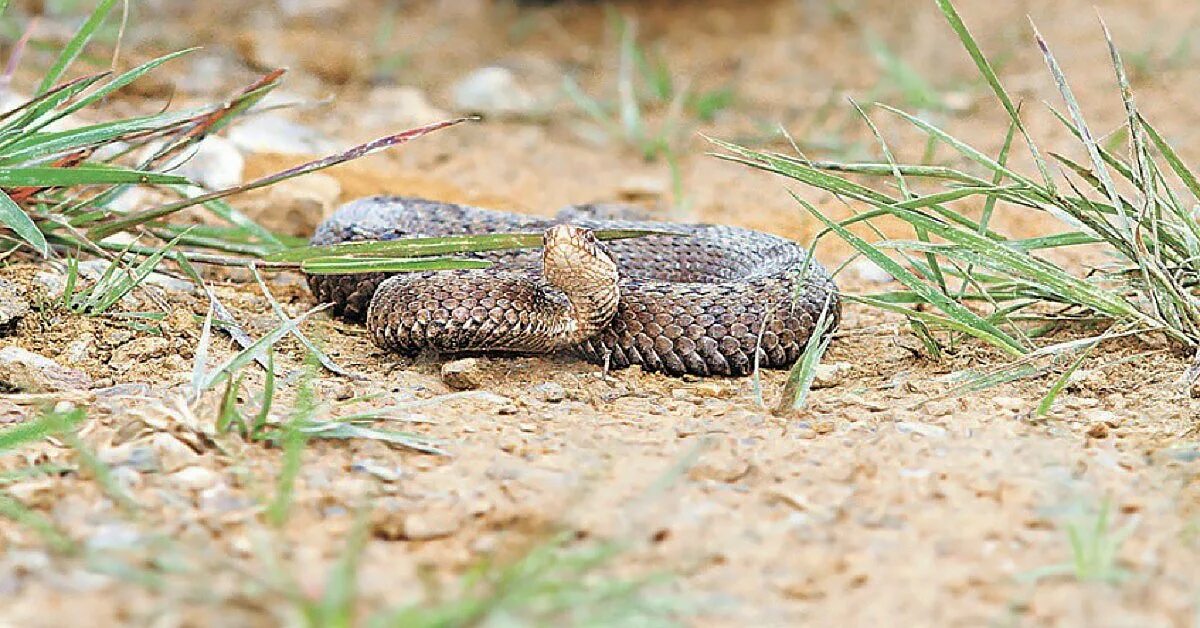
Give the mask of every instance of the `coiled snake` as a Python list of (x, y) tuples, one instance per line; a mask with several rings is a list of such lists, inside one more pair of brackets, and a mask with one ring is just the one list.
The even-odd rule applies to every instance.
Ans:
[[(772, 235), (729, 226), (689, 225), (624, 219), (633, 211), (619, 206), (589, 205), (569, 207), (552, 220), (407, 197), (371, 197), (346, 204), (317, 228), (312, 244), (422, 236), (544, 231), (545, 248), (477, 254), (495, 263), (490, 269), (396, 274), (309, 275), (308, 280), (315, 297), (351, 320), (364, 320), (375, 342), (383, 348), (411, 354), (430, 349), (445, 353), (486, 352), (546, 353), (568, 349), (593, 362), (619, 368), (635, 365), (672, 374), (745, 376), (756, 368), (787, 368), (800, 356), (824, 307), (829, 309), (830, 333), (841, 315), (837, 289), (825, 270), (794, 242)], [(591, 229), (651, 229), (675, 233), (597, 243)]]

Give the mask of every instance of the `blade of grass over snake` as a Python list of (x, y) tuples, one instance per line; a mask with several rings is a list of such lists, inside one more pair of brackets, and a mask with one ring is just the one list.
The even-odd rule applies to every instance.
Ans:
[[(540, 248), (543, 244), (543, 233), (504, 233), (405, 238), (396, 240), (380, 240), (349, 242), (337, 244), (299, 247), (264, 255), (264, 261), (275, 262), (295, 262), (321, 258), (329, 258), (345, 256), (398, 257), (414, 258), (450, 254), (515, 249)], [(657, 235), (682, 235), (670, 232), (649, 230), (609, 230), (595, 230), (594, 235), (600, 240), (612, 240)]]
[(490, 261), (462, 258), (417, 258), (413, 259), (393, 258), (353, 258), (333, 257), (331, 258), (316, 258), (303, 261), (300, 265), (302, 272), (316, 275), (333, 274), (348, 274), (394, 272), (413, 272), (476, 269), (483, 269), (492, 266)]

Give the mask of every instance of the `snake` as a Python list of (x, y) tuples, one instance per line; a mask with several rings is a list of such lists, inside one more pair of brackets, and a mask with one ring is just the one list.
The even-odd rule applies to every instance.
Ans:
[[(826, 270), (800, 244), (782, 237), (740, 227), (645, 220), (641, 208), (609, 204), (572, 205), (547, 218), (405, 196), (373, 196), (352, 201), (340, 207), (317, 227), (309, 243), (318, 246), (348, 242), (436, 236), (542, 232), (543, 247), (471, 254), (492, 263), (486, 268), (394, 273), (307, 274), (315, 298), (349, 321), (364, 322), (371, 339), (382, 349), (403, 354), (543, 354), (567, 352), (614, 370), (632, 366), (676, 376), (745, 376), (761, 368), (788, 368), (798, 360), (818, 330), (832, 335), (842, 317), (838, 288)], [(611, 229), (652, 231), (643, 237), (598, 241), (594, 232)]]

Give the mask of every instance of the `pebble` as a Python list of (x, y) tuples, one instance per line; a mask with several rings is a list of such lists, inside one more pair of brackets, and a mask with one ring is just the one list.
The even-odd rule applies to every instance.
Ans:
[(66, 277), (63, 273), (53, 270), (41, 270), (34, 275), (32, 284), (42, 289), (44, 299), (51, 301), (56, 301), (62, 298), (63, 293), (66, 288)]
[(242, 183), (245, 166), (245, 159), (234, 143), (224, 137), (213, 135), (200, 142), (188, 154), (188, 158), (173, 172), (186, 177), (195, 183), (211, 190), (225, 189)]
[(703, 398), (714, 399), (727, 399), (732, 397), (734, 393), (734, 389), (725, 382), (708, 380), (695, 383), (689, 389), (696, 395)]
[(408, 86), (390, 86), (375, 88), (368, 96), (367, 117), (361, 121), (366, 126), (376, 126), (402, 128), (415, 127), (445, 120), (451, 117), (449, 113), (432, 105), (429, 101), (425, 92), (419, 88)]
[(352, 464), (351, 470), (355, 472), (365, 472), (385, 482), (395, 482), (401, 480), (404, 476), (402, 467), (395, 465), (390, 466), (381, 464), (370, 459), (356, 461)]
[(93, 550), (133, 549), (144, 541), (144, 537), (136, 526), (123, 523), (111, 523), (97, 526), (94, 531), (87, 539), (86, 543), (88, 548)]
[(453, 534), (462, 527), (464, 518), (458, 510), (448, 507), (435, 507), (419, 512), (385, 512), (376, 516), (372, 523), (372, 533), (378, 538), (389, 540), (421, 541), (447, 537)]
[(633, 175), (625, 178), (620, 182), (617, 191), (620, 198), (627, 201), (652, 200), (664, 197), (669, 193), (669, 187), (662, 177), (649, 175)]
[(539, 110), (537, 99), (527, 88), (520, 84), (515, 74), (507, 68), (496, 66), (475, 69), (452, 86), (452, 96), (455, 108), (463, 113), (474, 113), (502, 117), (521, 117), (533, 115)]
[(1110, 427), (1116, 427), (1121, 423), (1119, 415), (1111, 411), (1099, 409), (1095, 409), (1087, 412), (1083, 417), (1085, 421), (1091, 424), (1105, 424)]
[(32, 393), (42, 393), (90, 389), (93, 383), (92, 378), (82, 371), (63, 366), (49, 358), (15, 346), (0, 348), (0, 382), (17, 391)]
[(228, 133), (229, 139), (242, 151), (254, 153), (270, 153), (286, 155), (311, 155), (331, 152), (335, 148), (333, 142), (314, 130), (279, 115), (271, 114), (256, 115), (252, 123), (233, 126)]
[(216, 484), (219, 479), (219, 475), (213, 471), (201, 466), (189, 466), (170, 474), (168, 477), (171, 482), (177, 486), (185, 489), (196, 490), (202, 490), (210, 487)]
[(207, 512), (221, 514), (232, 512), (249, 510), (255, 506), (255, 500), (232, 493), (225, 485), (217, 485), (201, 490), (199, 502), (201, 509)]
[(270, 188), (267, 204), (262, 211), (254, 212), (252, 216), (262, 225), (274, 231), (291, 235), (306, 237), (310, 235), (324, 218), (331, 213), (334, 206), (338, 201), (342, 191), (341, 185), (334, 177), (320, 173), (315, 173), (282, 182)]
[(836, 362), (834, 363), (821, 363), (816, 366), (814, 370), (814, 377), (811, 386), (814, 389), (821, 389), (834, 387), (840, 385), (844, 379), (846, 375), (852, 371), (853, 367), (849, 362)]
[(860, 258), (849, 264), (849, 271), (866, 282), (883, 284), (892, 282), (895, 279), (887, 272), (869, 260), (864, 258)]
[(479, 360), (475, 358), (463, 358), (444, 363), (441, 369), (441, 379), (449, 387), (456, 390), (470, 390), (478, 388), (481, 384), (482, 372)]
[(31, 308), (29, 303), (23, 291), (15, 284), (9, 281), (0, 279), (0, 331), (7, 332), (12, 330), (16, 322), (29, 313)]
[(155, 472), (161, 470), (162, 464), (157, 451), (152, 446), (131, 446), (127, 445), (118, 447), (105, 451), (101, 457), (103, 461), (117, 468), (129, 469), (138, 472)]
[(545, 382), (534, 387), (533, 391), (537, 398), (549, 403), (558, 403), (562, 401), (566, 398), (566, 391), (564, 387), (554, 382)]

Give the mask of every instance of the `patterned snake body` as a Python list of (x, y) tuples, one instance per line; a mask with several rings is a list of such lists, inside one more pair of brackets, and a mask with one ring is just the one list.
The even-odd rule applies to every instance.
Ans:
[[(446, 353), (479, 352), (543, 353), (568, 349), (591, 361), (619, 368), (636, 365), (674, 375), (747, 375), (756, 368), (787, 368), (799, 357), (824, 307), (829, 308), (830, 332), (836, 328), (841, 309), (837, 289), (824, 269), (807, 258), (807, 251), (789, 240), (737, 227), (667, 223), (623, 219), (629, 209), (609, 206), (577, 206), (566, 209), (553, 220), (405, 197), (372, 197), (343, 206), (317, 229), (312, 244), (406, 237), (544, 231), (546, 248), (477, 254), (495, 264), (488, 269), (419, 273), (308, 276), (314, 295), (351, 320), (365, 320), (377, 345), (409, 354), (428, 349)], [(681, 235), (657, 235), (597, 243), (590, 229), (653, 229)]]

